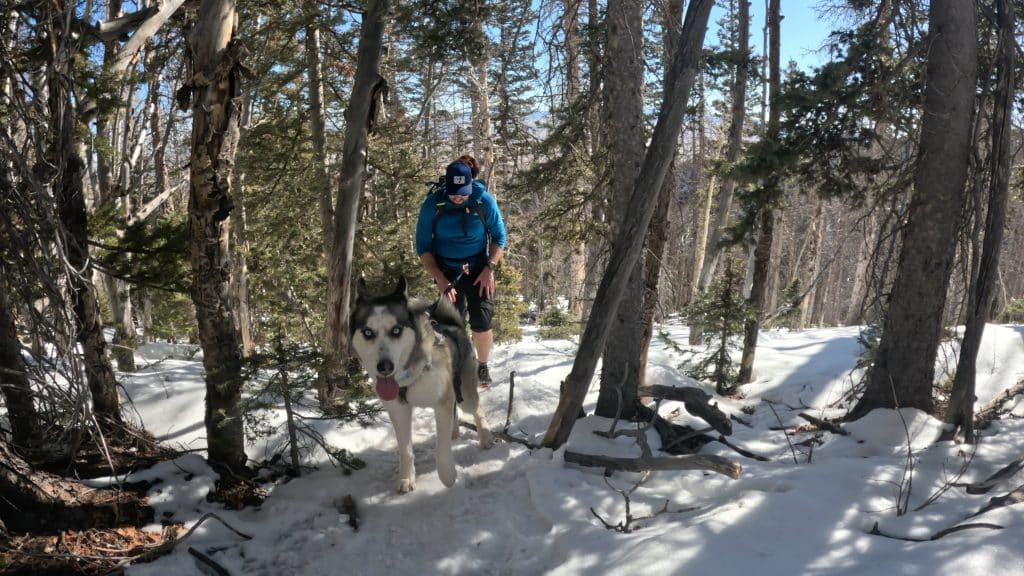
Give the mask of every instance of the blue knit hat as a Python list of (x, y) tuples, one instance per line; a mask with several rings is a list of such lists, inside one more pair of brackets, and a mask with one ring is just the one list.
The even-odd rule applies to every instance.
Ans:
[(461, 161), (457, 161), (448, 165), (445, 176), (446, 194), (451, 195), (469, 196), (472, 192), (472, 187), (473, 179), (470, 167)]

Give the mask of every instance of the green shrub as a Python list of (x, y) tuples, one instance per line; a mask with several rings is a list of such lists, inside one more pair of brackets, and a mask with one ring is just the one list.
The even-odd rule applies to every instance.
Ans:
[[(246, 394), (242, 407), (247, 439), (263, 439), (269, 450), (275, 453), (274, 462), (283, 461), (286, 474), (297, 476), (318, 451), (326, 453), (332, 465), (340, 468), (346, 474), (364, 467), (365, 463), (348, 451), (330, 444), (316, 427), (316, 422), (324, 418), (330, 418), (342, 423), (354, 421), (363, 426), (369, 425), (381, 411), (380, 404), (350, 397), (330, 407), (328, 412), (324, 412), (316, 401), (314, 393), (324, 358), (316, 348), (305, 344), (286, 341), (279, 333), (272, 341), (269, 351), (246, 358)], [(275, 416), (283, 411), (284, 421)]]
[(496, 297), (493, 321), (494, 339), (495, 343), (506, 343), (517, 342), (522, 339), (522, 331), (520, 326), (519, 319), (528, 306), (520, 299), (522, 274), (519, 270), (507, 264), (502, 265), (496, 275)]
[(556, 305), (545, 310), (539, 321), (541, 327), (538, 333), (542, 339), (571, 339), (579, 335), (580, 329), (578, 321)]
[(1011, 323), (1015, 324), (1024, 323), (1024, 298), (1014, 298), (1009, 301), (1005, 309), (998, 317), (996, 321), (999, 323), (1009, 324)]
[(731, 393), (737, 384), (738, 373), (731, 356), (731, 352), (740, 348), (744, 331), (744, 324), (750, 313), (750, 309), (740, 294), (741, 280), (734, 272), (732, 262), (729, 261), (722, 277), (714, 281), (706, 292), (698, 297), (687, 309), (690, 325), (698, 324), (703, 325), (703, 342), (708, 348), (706, 355), (691, 365), (687, 375), (700, 380), (709, 380), (715, 383), (717, 392), (723, 395)]

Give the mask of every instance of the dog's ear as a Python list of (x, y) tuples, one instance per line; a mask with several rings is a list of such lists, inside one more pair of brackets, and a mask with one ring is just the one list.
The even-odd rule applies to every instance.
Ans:
[(366, 300), (370, 298), (370, 295), (364, 279), (363, 277), (359, 277), (356, 282), (356, 294), (357, 300)]
[(399, 277), (395, 290), (392, 295), (392, 296), (400, 298), (403, 300), (408, 300), (407, 285), (407, 281), (404, 275)]

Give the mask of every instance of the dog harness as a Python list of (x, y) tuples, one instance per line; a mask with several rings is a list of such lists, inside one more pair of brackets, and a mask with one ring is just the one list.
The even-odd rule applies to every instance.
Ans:
[(408, 383), (416, 380), (425, 372), (431, 370), (432, 363), (430, 358), (426, 358), (421, 362), (416, 363), (416, 365), (404, 367), (400, 372), (395, 374), (395, 379), (399, 386), (399, 400), (403, 403), (407, 402), (406, 395), (408, 387)]

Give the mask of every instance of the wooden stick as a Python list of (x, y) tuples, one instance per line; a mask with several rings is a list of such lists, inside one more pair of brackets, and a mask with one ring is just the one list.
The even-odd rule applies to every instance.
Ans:
[(507, 404), (506, 421), (503, 430), (505, 433), (510, 426), (511, 412), (512, 414), (514, 395), (514, 380), (516, 372), (512, 370), (509, 375), (509, 391)]
[(1016, 504), (1024, 503), (1024, 485), (1023, 485), (1003, 496), (991, 498), (988, 504), (972, 515), (968, 518), (973, 518), (989, 511), (993, 509)]

